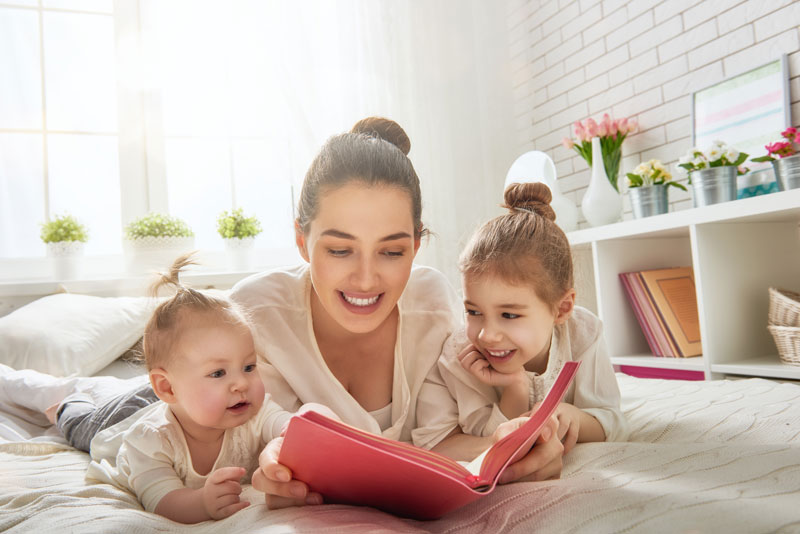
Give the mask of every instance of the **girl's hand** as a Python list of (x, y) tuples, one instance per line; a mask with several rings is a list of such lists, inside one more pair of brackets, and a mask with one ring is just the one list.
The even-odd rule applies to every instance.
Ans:
[(225, 518), (248, 506), (249, 502), (239, 500), (242, 489), (239, 480), (245, 475), (246, 471), (243, 467), (227, 467), (214, 470), (206, 480), (203, 490), (202, 499), (206, 513), (212, 518), (216, 520)]
[[(578, 441), (581, 425), (581, 410), (571, 404), (562, 402), (556, 409), (554, 414), (558, 422), (557, 436), (564, 446), (564, 454), (568, 453), (576, 444)], [(541, 403), (537, 403), (530, 413), (534, 413), (538, 408)]]
[(489, 362), (484, 356), (473, 344), (468, 344), (457, 356), (463, 368), (475, 376), (484, 383), (493, 386), (505, 387), (527, 381), (527, 376), (523, 367), (513, 373), (502, 373), (492, 368)]
[[(564, 448), (561, 442), (557, 437), (558, 421), (554, 415), (549, 418), (536, 441), (536, 446), (532, 448), (526, 456), (514, 463), (508, 466), (499, 479), (499, 483), (503, 484), (515, 481), (539, 481), (560, 478), (563, 462), (562, 458)], [(515, 430), (528, 420), (525, 416), (500, 424), (494, 434), (495, 442)]]
[(259, 456), (259, 467), (252, 476), (252, 484), (254, 488), (266, 494), (265, 500), (269, 509), (273, 509), (308, 504), (322, 504), (322, 497), (319, 493), (311, 492), (306, 484), (297, 480), (293, 480), (291, 470), (277, 462), (283, 440), (283, 437), (277, 437), (269, 442)]

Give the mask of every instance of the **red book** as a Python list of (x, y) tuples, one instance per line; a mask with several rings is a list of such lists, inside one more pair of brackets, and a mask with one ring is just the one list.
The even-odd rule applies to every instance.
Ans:
[(312, 490), (322, 494), (325, 502), (372, 506), (394, 514), (419, 519), (434, 519), (492, 492), (500, 475), (508, 465), (517, 461), (529, 452), (545, 423), (562, 400), (579, 366), (579, 362), (567, 362), (537, 411), (519, 428), (496, 443), (467, 466), (434, 452), (366, 432), (314, 412), (308, 412), (290, 419), (278, 461), (292, 470), (294, 478), (306, 482)]

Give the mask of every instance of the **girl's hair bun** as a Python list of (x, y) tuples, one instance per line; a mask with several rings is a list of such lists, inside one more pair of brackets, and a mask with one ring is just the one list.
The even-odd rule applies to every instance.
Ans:
[(507, 187), (504, 193), (504, 207), (512, 211), (517, 210), (522, 210), (532, 212), (544, 217), (555, 222), (556, 215), (550, 204), (552, 197), (550, 189), (543, 183), (535, 182), (537, 183), (513, 183)]
[(410, 152), (411, 144), (409, 137), (400, 125), (392, 120), (380, 117), (368, 117), (357, 122), (351, 129), (351, 133), (358, 133), (380, 138), (394, 145), (406, 155)]

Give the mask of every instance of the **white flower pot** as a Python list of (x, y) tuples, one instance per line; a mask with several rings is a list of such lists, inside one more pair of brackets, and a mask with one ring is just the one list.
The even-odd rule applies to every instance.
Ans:
[(194, 237), (154, 237), (148, 237), (131, 240), (127, 239), (123, 240), (123, 247), (126, 257), (126, 267), (128, 274), (135, 275), (146, 274), (152, 272), (164, 272), (168, 271), (175, 259), (180, 255), (194, 250)]
[(619, 221), (622, 211), (622, 200), (620, 195), (611, 184), (605, 171), (599, 137), (593, 137), (592, 142), (592, 171), (590, 183), (581, 203), (581, 209), (588, 223), (593, 227), (605, 225)]
[(46, 243), (47, 252), (47, 256), (51, 259), (53, 275), (56, 280), (74, 280), (80, 277), (82, 259), (84, 251), (84, 243), (79, 241), (62, 241)]
[(248, 237), (244, 238), (232, 238), (224, 239), (229, 268), (233, 271), (252, 271), (254, 266), (255, 237)]

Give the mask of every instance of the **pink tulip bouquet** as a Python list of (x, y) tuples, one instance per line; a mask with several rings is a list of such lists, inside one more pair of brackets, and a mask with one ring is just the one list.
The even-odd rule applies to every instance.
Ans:
[(758, 162), (774, 161), (774, 160), (794, 155), (798, 152), (794, 146), (795, 143), (800, 144), (800, 132), (796, 127), (791, 127), (780, 133), (785, 140), (778, 141), (765, 145), (768, 154), (757, 158), (752, 158), (751, 161)]
[(591, 168), (592, 164), (592, 146), (591, 139), (599, 136), (605, 171), (613, 187), (618, 191), (617, 181), (621, 158), (621, 145), (628, 134), (635, 131), (638, 127), (636, 120), (624, 118), (620, 119), (612, 119), (607, 112), (599, 123), (590, 117), (583, 122), (575, 121), (574, 126), (576, 139), (565, 137), (561, 143), (568, 149), (574, 149), (587, 163)]

